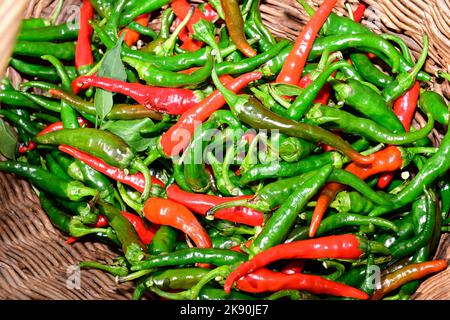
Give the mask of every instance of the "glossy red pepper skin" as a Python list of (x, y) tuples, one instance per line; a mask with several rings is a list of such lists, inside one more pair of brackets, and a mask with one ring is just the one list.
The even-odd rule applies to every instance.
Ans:
[[(403, 166), (403, 155), (400, 149), (395, 146), (388, 146), (388, 147), (374, 154), (374, 162), (367, 166), (360, 166), (354, 163), (349, 164), (344, 170), (351, 172), (361, 179), (364, 180), (376, 174), (387, 172), (392, 172), (401, 169)], [(314, 236), (327, 209), (336, 196), (337, 193), (345, 189), (345, 186), (339, 183), (331, 182), (325, 185), (318, 198), (311, 222), (309, 232), (310, 237)]]
[(236, 288), (242, 291), (252, 293), (275, 292), (281, 290), (302, 290), (310, 292), (314, 294), (321, 294), (366, 300), (370, 297), (366, 293), (360, 290), (341, 283), (329, 280), (319, 276), (295, 273), (296, 274), (286, 274), (279, 272), (275, 272), (265, 268), (261, 268), (237, 280), (236, 284)]
[(208, 234), (191, 211), (184, 206), (171, 200), (153, 197), (144, 202), (143, 213), (146, 219), (153, 223), (161, 225), (168, 225), (174, 228), (181, 230), (191, 238), (197, 247), (202, 248), (208, 248), (212, 247), (212, 243)]
[[(51, 124), (47, 126), (38, 133), (37, 136), (40, 136), (50, 132), (59, 131), (64, 129), (63, 124), (63, 123), (59, 121)], [(26, 151), (30, 151), (36, 148), (38, 146), (37, 145), (34, 141), (30, 141), (27, 147), (23, 149), (22, 149), (20, 153), (25, 153)], [(90, 124), (88, 121), (81, 117), (78, 117), (78, 123), (80, 127), (86, 126)]]
[(158, 227), (156, 227), (152, 225), (153, 228), (147, 228), (144, 223), (140, 217), (134, 214), (124, 211), (120, 212), (133, 226), (135, 230), (142, 242), (142, 243), (146, 245), (150, 244), (156, 231)]
[(149, 109), (174, 115), (181, 115), (199, 102), (199, 98), (195, 92), (191, 90), (180, 88), (170, 88), (149, 86), (138, 83), (131, 83), (105, 78), (93, 76), (83, 76), (75, 79), (72, 83), (73, 93), (78, 93), (81, 89), (85, 89), (91, 86), (98, 87), (108, 91), (120, 93), (129, 96)]
[[(170, 5), (174, 13), (177, 17), (178, 19), (183, 20), (187, 15), (190, 9), (191, 5), (185, 0), (173, 0)], [(201, 20), (199, 19), (209, 20), (203, 13), (201, 10), (196, 7), (192, 16), (186, 26), (191, 34), (195, 33), (193, 26), (193, 25), (199, 21)]]
[(353, 18), (355, 22), (360, 22), (364, 16), (364, 13), (367, 7), (364, 3), (359, 3), (357, 7), (353, 13)]
[[(134, 174), (127, 174), (122, 170), (116, 167), (110, 165), (105, 162), (101, 159), (84, 152), (72, 147), (64, 145), (61, 145), (57, 148), (61, 151), (68, 154), (77, 159), (78, 159), (92, 168), (115, 180), (127, 185), (131, 187), (140, 192), (143, 192), (145, 184), (145, 179), (142, 173), (139, 172)], [(156, 184), (164, 187), (164, 183), (158, 179), (152, 176), (152, 184)]]
[(231, 291), (232, 284), (243, 276), (278, 260), (285, 259), (322, 259), (326, 258), (335, 259), (357, 259), (364, 254), (361, 241), (357, 236), (350, 234), (338, 235), (298, 241), (277, 245), (256, 255), (251, 259), (243, 263), (237, 268), (227, 277), (224, 288), (227, 293)]
[[(414, 85), (410, 89), (394, 102), (393, 110), (399, 119), (405, 129), (405, 132), (409, 132), (410, 126), (415, 113), (420, 94), (420, 84), (417, 80)], [(381, 175), (377, 183), (378, 186), (381, 190), (388, 186), (393, 177), (394, 173), (386, 173)]]
[[(224, 106), (226, 102), (222, 94), (217, 90), (216, 90), (207, 97), (184, 112), (176, 124), (163, 134), (160, 141), (163, 150), (166, 156), (175, 156), (189, 144), (196, 128), (214, 112)], [(263, 75), (259, 72), (251, 72), (242, 75), (225, 84), (228, 89), (236, 93), (246, 87), (248, 83), (261, 79)]]
[(80, 9), (78, 39), (76, 44), (75, 53), (75, 67), (79, 72), (83, 73), (84, 69), (89, 67), (93, 65), (94, 61), (91, 46), (91, 40), (93, 29), (89, 22), (94, 16), (94, 9), (92, 5), (89, 0), (83, 0), (83, 3)]
[(295, 42), (292, 50), (287, 57), (279, 74), (276, 79), (277, 83), (297, 84), (299, 82), (305, 65), (310, 51), (317, 35), (336, 4), (337, 0), (325, 0), (309, 21), (301, 31)]
[(303, 260), (297, 259), (289, 262), (280, 272), (286, 274), (293, 274), (302, 273), (304, 269), (305, 263), (305, 261)]
[[(230, 201), (242, 199), (249, 199), (253, 196), (225, 197), (187, 192), (179, 188), (176, 184), (173, 184), (167, 188), (166, 193), (168, 198), (181, 204), (182, 204), (192, 211), (198, 214), (205, 215), (209, 209), (219, 204)], [(253, 226), (260, 226), (264, 221), (264, 216), (261, 212), (245, 207), (234, 207), (221, 210), (214, 214), (215, 218), (248, 225)]]

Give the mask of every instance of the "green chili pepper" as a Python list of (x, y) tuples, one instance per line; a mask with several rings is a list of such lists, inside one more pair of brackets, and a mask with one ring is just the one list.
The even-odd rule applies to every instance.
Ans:
[(41, 27), (37, 28), (29, 28), (23, 29), (19, 32), (17, 40), (26, 41), (38, 42), (41, 41), (61, 41), (76, 40), (78, 36), (79, 27), (77, 23), (67, 22), (59, 25), (54, 25)]
[(362, 195), (358, 192), (352, 191), (351, 192), (347, 191), (343, 191), (338, 193), (335, 199), (330, 206), (340, 212), (346, 213), (347, 212), (368, 214), (375, 206), (374, 203)]
[(348, 285), (354, 287), (359, 287), (360, 285), (364, 280), (366, 273), (366, 268), (365, 266), (362, 266), (354, 268), (351, 269), (336, 280), (338, 282), (340, 282)]
[(0, 109), (0, 115), (5, 117), (9, 121), (19, 127), (32, 136), (34, 136), (40, 132), (40, 129), (32, 122), (24, 117), (23, 117), (12, 111), (7, 110), (3, 109)]
[(75, 44), (72, 42), (55, 43), (49, 42), (18, 41), (17, 41), (13, 51), (14, 55), (20, 55), (34, 57), (41, 57), (42, 55), (49, 54), (54, 56), (59, 59), (72, 61), (75, 57)]
[(255, 300), (257, 299), (252, 296), (248, 295), (238, 291), (232, 290), (228, 295), (223, 289), (219, 289), (207, 286), (204, 286), (200, 292), (198, 299), (203, 300)]
[(45, 134), (35, 138), (38, 143), (43, 144), (59, 145), (63, 144), (68, 145), (89, 153), (102, 159), (109, 164), (123, 169), (129, 166), (134, 158), (135, 154), (123, 139), (116, 135), (108, 131), (90, 128), (79, 128), (75, 129), (66, 129)]
[(169, 226), (162, 225), (155, 234), (150, 244), (147, 249), (147, 253), (154, 255), (158, 255), (164, 253), (169, 253), (173, 251), (175, 247), (178, 234), (177, 230)]
[(61, 103), (58, 102), (44, 97), (39, 95), (32, 94), (27, 92), (22, 92), (20, 93), (37, 105), (47, 110), (59, 113), (61, 112)]
[(205, 65), (201, 69), (197, 70), (190, 74), (176, 73), (176, 72), (161, 70), (150, 64), (134, 59), (126, 57), (123, 60), (137, 70), (140, 78), (144, 80), (148, 85), (170, 87), (177, 87), (189, 85), (195, 85), (203, 82), (209, 77), (214, 63), (212, 54), (210, 56), (210, 48), (206, 52), (208, 58)]
[[(59, 81), (59, 77), (55, 69), (56, 68), (39, 65), (31, 64), (26, 62), (15, 58), (10, 58), (10, 65), (20, 73), (28, 76), (35, 77), (44, 81), (57, 82)], [(76, 79), (77, 75), (75, 67), (71, 66), (65, 66), (66, 72), (68, 73), (70, 80)]]
[(144, 248), (134, 228), (131, 224), (120, 212), (120, 210), (109, 204), (102, 201), (98, 202), (100, 211), (107, 219), (110, 226), (114, 229), (121, 244), (124, 252), (127, 259), (130, 263), (134, 263), (140, 261), (144, 256)]
[(285, 135), (283, 135), (278, 149), (279, 155), (284, 161), (289, 162), (295, 162), (300, 160), (308, 156), (316, 149), (315, 145), (309, 142), (299, 138), (292, 137), (288, 137)]
[[(397, 225), (388, 220), (380, 218), (381, 219), (371, 219), (375, 217), (369, 217), (357, 214), (351, 213), (343, 213), (339, 214), (334, 214), (324, 219), (321, 223), (316, 233), (316, 236), (321, 236), (334, 231), (341, 228), (349, 226), (365, 226), (371, 224), (375, 225), (375, 226), (392, 230), (395, 232), (399, 229)], [(309, 226), (300, 226), (293, 229), (290, 233), (286, 241), (286, 242), (290, 242), (307, 239), (309, 238), (308, 232), (309, 230)], [(311, 219), (312, 215), (311, 213), (308, 217), (308, 221)]]
[(282, 242), (287, 236), (289, 231), (294, 223), (298, 213), (300, 213), (311, 197), (313, 197), (325, 183), (332, 171), (332, 165), (328, 165), (314, 172), (313, 176), (303, 184), (295, 189), (295, 191), (285, 201), (278, 210), (274, 212), (269, 220), (265, 224), (263, 229), (253, 241), (250, 247), (250, 252), (254, 255)]
[(21, 30), (46, 27), (50, 25), (50, 21), (46, 20), (48, 19), (40, 18), (26, 18), (28, 19), (23, 19), (21, 22)]
[(85, 202), (73, 202), (62, 199), (56, 199), (57, 204), (66, 209), (73, 214), (79, 216), (82, 223), (87, 224), (95, 224), (98, 219), (98, 210), (90, 205), (89, 203)]
[(175, 269), (169, 269), (155, 272), (149, 277), (145, 281), (146, 287), (150, 287), (155, 286), (162, 290), (170, 290), (189, 289), (200, 281), (210, 270), (203, 268), (179, 268)]
[(38, 105), (34, 102), (30, 100), (20, 92), (19, 91), (11, 90), (3, 90), (5, 91), (0, 91), (0, 103), (3, 104), (8, 105), (28, 108), (32, 109), (39, 110), (39, 105)]
[[(394, 245), (390, 247), (391, 254), (396, 258), (401, 258), (409, 255), (415, 252), (425, 245), (429, 240), (432, 236), (435, 225), (436, 217), (436, 212), (438, 209), (436, 196), (429, 190), (425, 190), (425, 195), (420, 199), (413, 204), (413, 211), (421, 211), (419, 221), (425, 217), (426, 221), (421, 232), (413, 238), (399, 242)], [(412, 215), (416, 215), (419, 213), (416, 212)]]
[(446, 103), (443, 97), (439, 94), (433, 91), (428, 91), (424, 90), (420, 92), (419, 104), (420, 108), (425, 112), (431, 114), (435, 120), (445, 126), (449, 124), (450, 118), (449, 108)]
[(397, 145), (402, 145), (411, 143), (425, 137), (430, 133), (434, 126), (434, 120), (429, 113), (428, 115), (428, 121), (425, 127), (417, 131), (405, 133), (394, 133), (391, 131), (369, 119), (357, 117), (345, 111), (335, 108), (331, 108), (317, 105), (310, 109), (310, 110), (306, 116), (308, 123), (313, 123), (317, 125), (323, 124), (329, 122), (333, 122), (346, 133), (356, 134), (376, 142)]
[(136, 271), (146, 269), (157, 267), (183, 265), (198, 263), (209, 263), (217, 266), (230, 265), (238, 262), (242, 262), (246, 260), (246, 256), (244, 254), (234, 251), (222, 249), (202, 248), (192, 248), (176, 251), (165, 255), (149, 257), (144, 260), (134, 264), (131, 268), (132, 271)]
[(127, 28), (133, 30), (137, 31), (139, 34), (150, 37), (150, 38), (155, 39), (157, 38), (157, 34), (154, 30), (140, 24), (136, 22), (133, 21), (127, 25)]
[(99, 172), (93, 169), (76, 158), (75, 162), (80, 169), (80, 170), (83, 175), (86, 185), (92, 188), (96, 189), (100, 191), (100, 198), (109, 203), (114, 204), (114, 189), (109, 179)]
[(56, 196), (74, 201), (78, 201), (87, 196), (96, 196), (98, 192), (95, 190), (87, 187), (77, 181), (72, 181), (68, 182), (51, 173), (46, 171), (42, 168), (25, 163), (10, 161), (2, 161), (0, 164), (0, 171), (3, 171), (16, 174), (21, 177), (26, 178), (39, 188)]
[(377, 87), (384, 88), (394, 81), (393, 77), (383, 72), (375, 66), (366, 54), (362, 53), (354, 53), (350, 55), (351, 61), (360, 75), (367, 81), (371, 83), (376, 85)]
[(51, 153), (50, 153), (45, 156), (46, 168), (52, 173), (56, 175), (60, 178), (66, 181), (71, 181), (72, 179), (67, 173), (59, 164), (56, 160)]
[(120, 17), (119, 24), (121, 25), (125, 25), (131, 22), (135, 18), (142, 14), (151, 12), (159, 9), (170, 2), (169, 0), (151, 0), (147, 1), (137, 1), (132, 4), (131, 7), (127, 8)]
[(392, 110), (386, 106), (386, 103), (383, 97), (367, 86), (360, 82), (350, 79), (346, 82), (348, 83), (333, 82), (333, 86), (337, 99), (343, 101), (347, 105), (351, 107), (363, 115), (389, 130), (395, 132), (405, 132), (404, 128), (397, 116)]
[(43, 210), (46, 212), (52, 224), (56, 226), (59, 229), (64, 232), (69, 233), (69, 228), (70, 222), (72, 217), (63, 212), (64, 211), (59, 210), (43, 192), (39, 192), (39, 201)]

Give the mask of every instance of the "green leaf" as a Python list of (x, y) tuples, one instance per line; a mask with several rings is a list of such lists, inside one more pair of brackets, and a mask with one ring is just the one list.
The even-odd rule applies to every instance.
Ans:
[(146, 150), (152, 144), (153, 138), (145, 138), (141, 136), (140, 131), (146, 128), (151, 127), (155, 125), (153, 121), (149, 118), (143, 118), (145, 119), (127, 120), (109, 121), (104, 124), (102, 128), (107, 130), (119, 136), (123, 139), (134, 149), (138, 152)]
[[(123, 35), (118, 41), (115, 46), (106, 52), (100, 67), (96, 75), (100, 77), (110, 78), (122, 81), (126, 81), (127, 77), (126, 73), (125, 68), (121, 59), (121, 48), (123, 40)], [(111, 110), (113, 106), (113, 93), (102, 89), (97, 89), (94, 98), (94, 104), (97, 115), (100, 117), (101, 121), (108, 115)]]
[(5, 157), (9, 159), (15, 159), (15, 155), (18, 141), (16, 135), (14, 134), (12, 129), (1, 119), (0, 120), (0, 153)]

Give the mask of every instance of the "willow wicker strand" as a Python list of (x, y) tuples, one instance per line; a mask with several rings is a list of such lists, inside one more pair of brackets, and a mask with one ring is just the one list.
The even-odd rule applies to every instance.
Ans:
[[(117, 284), (112, 276), (96, 270), (81, 270), (81, 279), (80, 288), (70, 288), (70, 277), (73, 273), (70, 267), (84, 260), (94, 260), (109, 263), (118, 254), (102, 243), (78, 242), (72, 245), (65, 244), (65, 236), (53, 227), (40, 207), (36, 196), (28, 182), (8, 174), (0, 173), (0, 276), (0, 299), (130, 299), (132, 288), (131, 283)], [(430, 55), (426, 67), (427, 71), (433, 73), (440, 69), (450, 71), (450, 0), (368, 0), (364, 2), (370, 6), (365, 15), (363, 23), (377, 32), (387, 32), (395, 34), (403, 38), (412, 50), (414, 57), (418, 56), (421, 50), (421, 37), (424, 32), (430, 36)], [(275, 35), (294, 39), (309, 17), (294, 0), (262, 0), (261, 10), (264, 22)], [(424, 281), (415, 295), (414, 299), (450, 299), (450, 268)], [(24, 17), (47, 17), (51, 16), (60, 0), (30, 0)], [(77, 17), (80, 0), (64, 0), (63, 8), (55, 23), (60, 23)], [(450, 258), (450, 237), (443, 236), (435, 258)], [(432, 88), (450, 98), (450, 89), (447, 83), (438, 83)], [(22, 81), (19, 74), (9, 67), (7, 74), (15, 84)], [(346, 14), (345, 1), (339, 0), (335, 13)], [(426, 120), (418, 113), (414, 121), (415, 127), (421, 127)], [(442, 135), (435, 131), (431, 137), (435, 145), (439, 145)], [(149, 23), (153, 28), (158, 26), (157, 19)], [(308, 1), (316, 7), (321, 0)], [(346, 1), (355, 7), (357, 1)], [(198, 3), (203, 1), (193, 0)]]

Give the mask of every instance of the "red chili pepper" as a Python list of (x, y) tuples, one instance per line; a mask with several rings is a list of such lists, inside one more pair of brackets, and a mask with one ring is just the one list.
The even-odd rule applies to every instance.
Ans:
[[(179, 39), (183, 42), (181, 46), (180, 47), (181, 49), (193, 52), (199, 50), (204, 44), (203, 42), (198, 40), (192, 39), (190, 35), (189, 31), (185, 26), (180, 32), (178, 36)], [(182, 20), (177, 17), (174, 21), (173, 25), (175, 28), (179, 25)]]
[[(235, 251), (237, 252), (244, 253), (241, 248), (241, 245), (243, 244), (240, 244), (230, 248), (229, 250)], [(248, 248), (249, 248), (253, 240), (250, 240), (246, 241), (243, 245)]]
[(79, 24), (79, 28), (78, 37), (76, 45), (75, 60), (75, 66), (77, 70), (88, 68), (93, 65), (94, 61), (91, 46), (91, 40), (93, 29), (89, 22), (94, 16), (94, 9), (92, 5), (89, 0), (84, 0), (80, 9)]
[(371, 300), (377, 300), (381, 299), (384, 295), (394, 290), (411, 281), (420, 279), (430, 274), (439, 272), (443, 270), (448, 266), (445, 260), (436, 260), (427, 262), (412, 264), (406, 266), (385, 276), (381, 281), (381, 288), (376, 290), (372, 295)]
[[(164, 152), (168, 156), (175, 156), (189, 144), (192, 136), (196, 128), (214, 112), (224, 106), (226, 102), (222, 94), (217, 90), (216, 90), (207, 97), (184, 112), (176, 124), (174, 125), (162, 135), (160, 142)], [(225, 84), (228, 89), (236, 93), (243, 89), (250, 82), (260, 79), (263, 75), (259, 72), (251, 72), (242, 75), (230, 82)]]
[(149, 228), (146, 227), (142, 219), (138, 216), (134, 214), (124, 211), (120, 212), (133, 226), (136, 232), (143, 243), (143, 244), (148, 245), (151, 241), (156, 231), (159, 227), (153, 225)]
[[(79, 160), (96, 170), (115, 180), (127, 185), (131, 187), (140, 192), (143, 192), (145, 183), (145, 179), (142, 173), (139, 172), (134, 174), (127, 174), (122, 170), (116, 167), (109, 165), (101, 159), (84, 152), (72, 147), (65, 145), (61, 145), (57, 148), (62, 152), (66, 153)], [(152, 184), (156, 184), (164, 187), (164, 183), (158, 179), (152, 176)]]
[(227, 277), (224, 288), (227, 293), (229, 293), (234, 282), (245, 275), (276, 261), (284, 259), (324, 259), (328, 258), (333, 259), (357, 259), (363, 255), (366, 249), (367, 244), (363, 243), (363, 239), (351, 234), (345, 234), (298, 241), (277, 245), (256, 255), (251, 259), (243, 263), (237, 268)]
[(242, 291), (252, 293), (275, 292), (281, 290), (302, 290), (310, 292), (314, 294), (319, 294), (346, 297), (364, 300), (368, 299), (369, 297), (365, 292), (342, 283), (332, 281), (316, 275), (298, 274), (286, 274), (279, 272), (275, 272), (266, 268), (261, 268), (236, 281), (236, 288)]
[(187, 110), (199, 102), (199, 98), (195, 91), (179, 88), (154, 87), (136, 83), (130, 83), (107, 78), (92, 76), (83, 76), (76, 78), (72, 83), (73, 91), (76, 95), (81, 89), (85, 89), (91, 86), (98, 87), (108, 91), (117, 92), (131, 97), (141, 104), (150, 109), (160, 112), (164, 112), (173, 115), (178, 115), (182, 114)]
[[(40, 136), (50, 132), (59, 131), (64, 129), (63, 124), (62, 122), (56, 122), (47, 126), (38, 133), (37, 136)], [(34, 141), (30, 141), (28, 145), (29, 146), (23, 146), (19, 149), (19, 153), (24, 153), (28, 151), (30, 151), (36, 148), (38, 146), (37, 145)], [(89, 122), (83, 118), (82, 117), (78, 117), (78, 122), (81, 128), (82, 127), (90, 124), (89, 123)]]
[[(171, 3), (171, 7), (174, 13), (177, 17), (178, 19), (183, 20), (187, 15), (190, 9), (191, 5), (185, 0), (172, 0)], [(195, 32), (193, 28), (193, 25), (202, 19), (212, 21), (208, 19), (208, 18), (201, 10), (196, 7), (192, 16), (186, 26), (191, 34)]]
[(293, 260), (286, 265), (280, 272), (286, 274), (295, 274), (302, 273), (304, 269), (305, 263), (305, 261), (304, 260), (296, 259), (297, 260)]
[(276, 79), (276, 83), (286, 83), (295, 85), (299, 82), (310, 51), (317, 35), (336, 4), (337, 0), (325, 0), (302, 30), (296, 40), (292, 50), (287, 57), (279, 74)]
[(196, 71), (200, 69), (202, 67), (191, 67), (191, 68), (179, 71), (178, 73), (187, 74), (191, 74)]
[(365, 4), (361, 3), (359, 3), (357, 7), (353, 13), (353, 17), (355, 22), (360, 22), (364, 16), (364, 13), (367, 7)]
[[(330, 95), (331, 90), (331, 86), (327, 83), (326, 83), (319, 92), (317, 96), (314, 101), (315, 103), (319, 103), (323, 105), (327, 105)], [(312, 78), (311, 80), (309, 73), (308, 75), (306, 75), (299, 81), (298, 86), (302, 88), (305, 88), (313, 82)]]
[[(406, 132), (408, 132), (410, 128), (411, 123), (415, 113), (416, 108), (420, 93), (420, 84), (417, 80), (414, 85), (407, 92), (397, 99), (394, 103), (393, 111), (397, 116), (404, 127)], [(394, 175), (393, 173), (386, 173), (381, 175), (377, 183), (379, 188), (383, 189), (388, 186), (392, 179)]]
[[(373, 154), (375, 159), (369, 166), (359, 166), (358, 164), (352, 163), (347, 166), (345, 170), (350, 172), (357, 176), (361, 179), (364, 180), (376, 174), (395, 171), (401, 169), (403, 165), (403, 155), (400, 149), (395, 146), (389, 146), (385, 149)], [(326, 211), (338, 192), (343, 190), (345, 186), (339, 183), (332, 182), (326, 184), (322, 190), (317, 200), (310, 226), (309, 233), (310, 238), (314, 236)]]
[(198, 248), (208, 248), (212, 246), (211, 240), (208, 234), (191, 211), (184, 206), (171, 200), (153, 197), (145, 202), (143, 210), (144, 217), (153, 223), (161, 225), (168, 225), (174, 228), (181, 230), (191, 238)]
[[(226, 197), (222, 197), (211, 195), (193, 193), (184, 191), (175, 184), (173, 184), (167, 188), (166, 193), (168, 198), (185, 206), (192, 211), (198, 214), (205, 215), (209, 209), (219, 204), (230, 201), (250, 198), (253, 196)], [(264, 220), (264, 216), (261, 212), (245, 207), (234, 207), (220, 210), (216, 213), (214, 218), (226, 220), (238, 223), (241, 223), (252, 226), (258, 226), (262, 224)]]
[[(120, 35), (125, 32), (124, 38), (124, 42), (130, 47), (136, 44), (136, 43), (139, 39), (140, 35), (139, 32), (136, 31), (128, 28), (124, 28), (120, 33)], [(134, 21), (139, 24), (143, 26), (144, 26), (148, 25), (150, 13), (145, 13), (135, 18)]]

